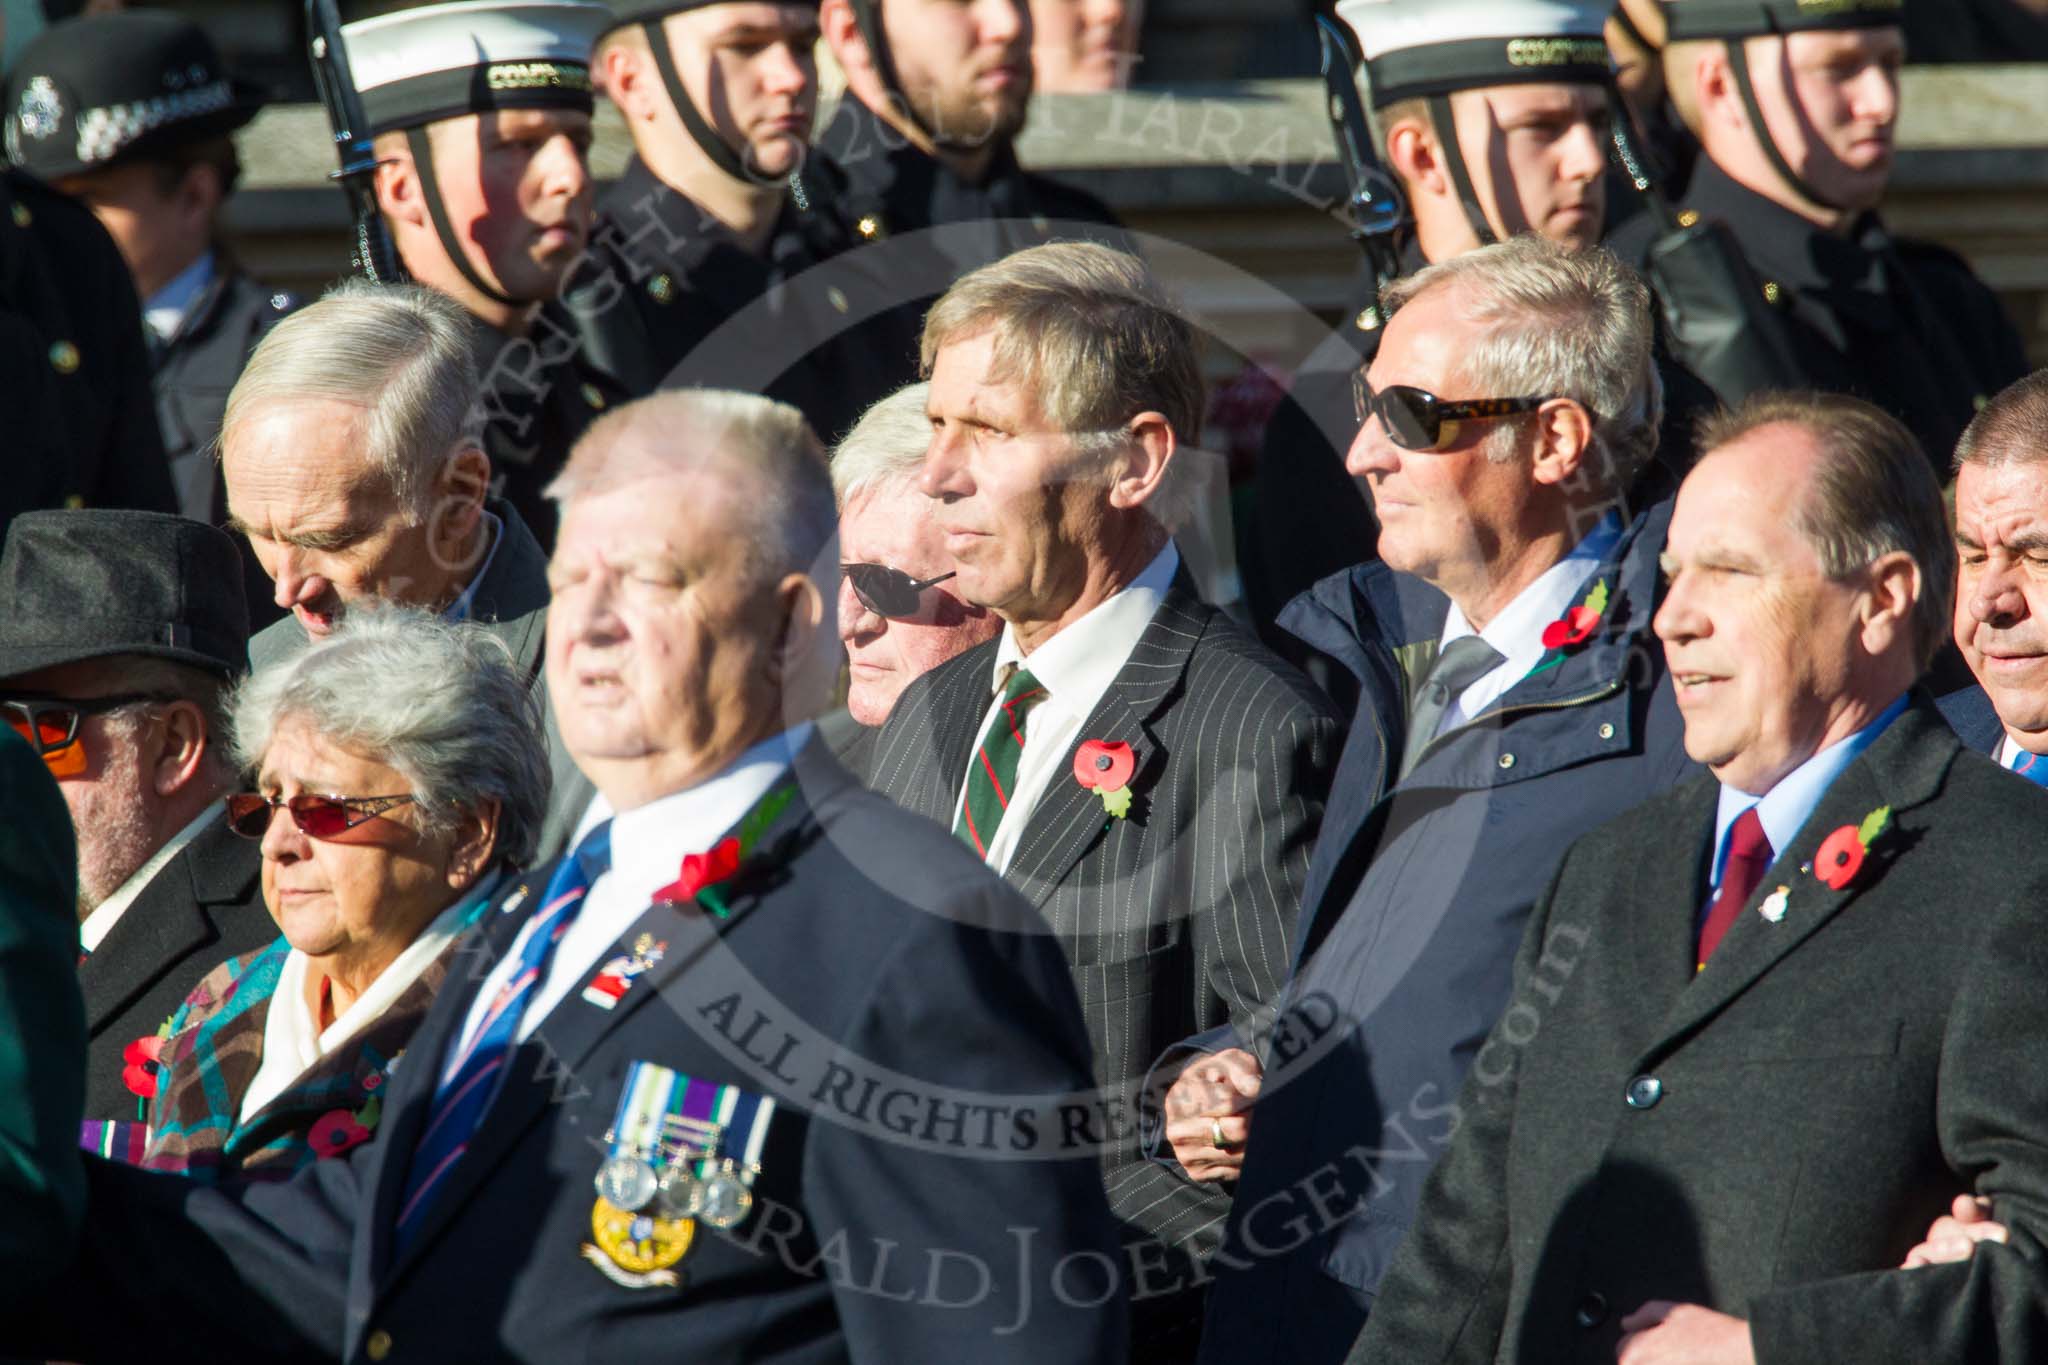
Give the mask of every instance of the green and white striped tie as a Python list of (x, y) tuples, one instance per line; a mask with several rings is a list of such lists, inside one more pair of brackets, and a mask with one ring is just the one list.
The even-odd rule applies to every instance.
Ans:
[(1025, 743), (1028, 713), (1049, 695), (1029, 671), (1018, 666), (1003, 685), (1000, 705), (980, 739), (967, 776), (964, 799), (954, 833), (986, 859), (1010, 800)]

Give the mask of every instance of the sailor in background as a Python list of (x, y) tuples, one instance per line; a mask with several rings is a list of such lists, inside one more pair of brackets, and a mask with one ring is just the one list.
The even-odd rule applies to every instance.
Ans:
[(451, 296), (479, 320), (476, 358), (484, 380), (485, 448), (494, 469), (493, 490), (509, 501), (545, 547), (552, 544), (556, 514), (539, 493), (565, 461), (569, 448), (595, 415), (626, 395), (581, 364), (579, 340), (558, 295), (589, 242), (593, 189), (588, 167), (593, 101), (589, 65), (592, 45), (611, 17), (605, 5), (575, 0), (508, 0), (498, 4), (449, 3), (404, 10), (343, 26), (344, 44), (379, 156), (377, 200), (405, 269), (414, 280)]
[(816, 1), (765, 4), (738, 0), (611, 0), (615, 23), (599, 40), (591, 63), (596, 82), (618, 109), (635, 148), (618, 182), (600, 198), (590, 255), (571, 300), (589, 360), (635, 394), (661, 385), (738, 387), (796, 405), (826, 441), (845, 435), (866, 407), (916, 377), (916, 331), (906, 325), (890, 336), (848, 330), (855, 302), (873, 298), (873, 278), (846, 267), (812, 270), (876, 236), (878, 219), (851, 212), (845, 175), (810, 145), (819, 87), (815, 50), (819, 38)]

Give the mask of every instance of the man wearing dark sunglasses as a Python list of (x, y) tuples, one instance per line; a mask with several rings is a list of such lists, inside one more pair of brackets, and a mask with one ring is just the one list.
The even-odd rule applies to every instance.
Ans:
[(225, 959), (269, 943), (277, 931), (262, 904), (255, 851), (228, 832), (218, 801), (235, 780), (221, 717), (225, 690), (241, 672), (248, 634), (238, 552), (226, 535), (201, 523), (155, 513), (69, 510), (25, 514), (10, 525), (0, 568), (0, 722), (31, 744), (60, 787), (76, 829), (81, 984), (90, 1036), (85, 1112), (94, 1146), (126, 1156), (150, 1077), (124, 1053), (156, 1035), (197, 981)]
[[(1321, 1046), (1205, 1038), (1166, 1098), (1165, 1145), (1191, 1175), (1238, 1180), (1233, 1219), (1216, 1266), (1202, 1358), (1231, 1364), (1342, 1360), (1448, 1132), (1464, 1073), (1503, 1008), (1523, 923), (1562, 851), (1576, 836), (1690, 771), (1669, 680), (1649, 629), (1668, 502), (1629, 519), (1620, 499), (1655, 447), (1661, 413), (1647, 290), (1613, 256), (1523, 236), (1426, 269), (1388, 291), (1393, 313), (1375, 358), (1354, 386), (1360, 425), (1347, 468), (1369, 486), (1380, 525), (1376, 558), (1319, 584), (1281, 618), (1301, 640), (1351, 670), (1361, 694), (1304, 895), (1302, 951), (1283, 1005), (1317, 1019)], [(1270, 1255), (1279, 1232), (1299, 1221), (1304, 1234)]]
[(833, 452), (832, 471), (840, 512), (841, 587), (837, 602), (838, 630), (849, 660), (848, 711), (859, 727), (883, 725), (903, 689), (919, 675), (999, 633), (1003, 622), (993, 611), (961, 600), (954, 582), (956, 575), (934, 516), (936, 504), (916, 487), (931, 433), (925, 411), (928, 386), (921, 383), (904, 388), (871, 408)]
[[(1414, 222), (1401, 244), (1403, 268), (1409, 272), (1517, 234), (1532, 233), (1580, 250), (1600, 241), (1606, 208), (1606, 147), (1610, 118), (1608, 58), (1603, 33), (1612, 0), (1354, 0), (1338, 10), (1356, 36), (1370, 77), (1367, 90), (1382, 167), (1398, 182)], [(1337, 331), (1303, 362), (1289, 397), (1275, 411), (1260, 460), (1246, 592), (1256, 612), (1269, 622), (1293, 596), (1354, 561), (1374, 535), (1371, 513), (1342, 468), (1342, 454), (1355, 427), (1346, 382), (1350, 372), (1373, 359), (1384, 323), (1373, 272), (1367, 265), (1354, 285)]]

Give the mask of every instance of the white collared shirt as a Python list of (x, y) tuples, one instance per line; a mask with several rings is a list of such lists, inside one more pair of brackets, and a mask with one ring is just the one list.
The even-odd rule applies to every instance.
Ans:
[(2019, 771), (2023, 762), (2027, 759), (2038, 757), (2013, 740), (2010, 735), (2001, 735), (2001, 739), (1995, 755), (1997, 761), (2008, 770)]
[(110, 896), (94, 909), (80, 927), (80, 946), (88, 953), (95, 951), (145, 887), (174, 858), (215, 820), (225, 818), (223, 807), (217, 802), (209, 802), (196, 817), (162, 846)]
[(178, 333), (193, 305), (214, 278), (216, 268), (213, 252), (203, 253), (190, 265), (160, 288), (144, 305), (144, 321), (160, 343), (167, 343)]
[[(1026, 657), (1018, 646), (1013, 627), (1004, 627), (992, 672), (991, 701), (976, 730), (977, 743), (997, 711), (1008, 664), (1018, 663), (1028, 670), (1048, 695), (1027, 713), (1024, 748), (1009, 801), (995, 836), (988, 845), (986, 863), (999, 874), (1005, 871), (1036, 804), (1063, 766), (1082, 726), (1127, 661), (1161, 604), (1180, 565), (1178, 552), (1171, 539), (1132, 583), (1056, 633)], [(966, 770), (960, 774), (952, 827), (957, 827), (966, 791)]]
[[(555, 948), (544, 977), (528, 1001), (514, 1038), (523, 1042), (561, 1001), (595, 973), (609, 950), (652, 904), (654, 892), (677, 880), (685, 854), (705, 852), (770, 791), (811, 736), (813, 724), (806, 722), (749, 748), (720, 773), (692, 787), (612, 816), (610, 870), (591, 885), (580, 911)], [(480, 1026), (492, 998), (517, 969), (524, 933), (481, 984), (450, 1059), (461, 1055)]]
[(480, 889), (463, 895), (440, 913), (326, 1029), (320, 1029), (308, 996), (309, 958), (294, 947), (288, 952), (268, 1007), (260, 1066), (242, 1101), (237, 1120), (246, 1123), (327, 1055), (381, 1016), (433, 963), (461, 931), (467, 911), (473, 906)]
[[(1618, 515), (1610, 511), (1569, 553), (1523, 589), (1477, 635), (1503, 657), (1502, 662), (1469, 685), (1445, 711), (1437, 733), (1444, 733), (1477, 717), (1534, 669), (1547, 652), (1542, 643), (1543, 630), (1578, 603), (1584, 590), (1620, 538), (1623, 527)], [(1439, 640), (1439, 654), (1456, 640), (1475, 633), (1460, 608), (1452, 602)]]
[(1729, 848), (1732, 826), (1743, 812), (1753, 807), (1776, 859), (1798, 835), (1800, 830), (1839, 775), (1905, 711), (1909, 699), (1903, 694), (1866, 727), (1816, 753), (1760, 797), (1723, 784), (1720, 789), (1716, 817), (1716, 851), (1710, 871), (1710, 886), (1719, 888)]

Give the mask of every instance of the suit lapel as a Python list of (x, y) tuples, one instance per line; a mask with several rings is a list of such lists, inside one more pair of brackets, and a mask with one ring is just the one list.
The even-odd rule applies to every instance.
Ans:
[[(189, 954), (219, 935), (206, 907), (240, 902), (250, 895), (261, 864), (255, 845), (227, 831), (224, 818), (202, 832), (151, 879), (78, 972), (90, 1033), (97, 1033), (170, 972), (182, 968)], [(190, 985), (204, 972), (193, 970)]]
[(1072, 761), (1081, 743), (1094, 739), (1131, 744), (1135, 761), (1133, 818), (1144, 818), (1140, 807), (1157, 784), (1165, 755), (1149, 725), (1179, 689), (1189, 656), (1207, 628), (1208, 617), (1183, 570), (1175, 581), (1126, 662), (1054, 769), (1052, 782), (1038, 801), (1010, 861), (1005, 878), (1041, 907), (1109, 826), (1099, 796), (1071, 778)]
[(1675, 832), (1668, 855), (1642, 858), (1634, 867), (1632, 906), (1627, 928), (1630, 1029), (1625, 1036), (1640, 1043), (1655, 1038), (1677, 1000), (1694, 985), (1698, 915), (1703, 900), (1713, 848), (1719, 784), (1708, 775), (1689, 781), (1663, 799), (1670, 812), (1669, 828)]
[[(1678, 1043), (1754, 985), (1777, 964), (1880, 883), (1906, 843), (1896, 826), (1897, 818), (1933, 797), (1961, 746), (1929, 701), (1916, 696), (1914, 704), (1833, 782), (1790, 845), (1775, 860), (1715, 952), (1712, 962), (1681, 992), (1652, 1037), (1649, 1053), (1659, 1053)], [(1829, 888), (1812, 871), (1820, 845), (1839, 827), (1860, 825), (1874, 810), (1889, 805), (1895, 826), (1877, 841), (1856, 877), (1842, 889)], [(1759, 909), (1781, 887), (1785, 888), (1785, 913), (1776, 923), (1765, 919)], [(1687, 935), (1696, 935), (1696, 921), (1686, 922)]]
[(867, 777), (874, 790), (904, 808), (952, 828), (954, 807), (983, 715), (994, 696), (990, 686), (997, 641), (991, 639), (934, 668), (908, 685), (876, 739)]

